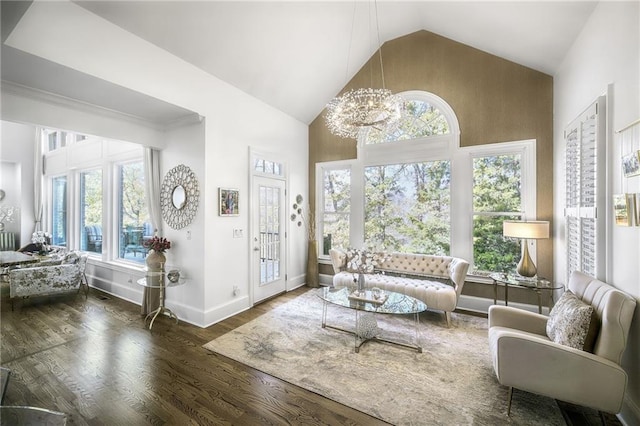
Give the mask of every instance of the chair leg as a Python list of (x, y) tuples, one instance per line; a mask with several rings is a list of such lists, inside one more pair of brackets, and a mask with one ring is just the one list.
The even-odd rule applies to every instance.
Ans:
[(512, 404), (513, 391), (513, 387), (509, 387), (508, 397), (508, 401), (507, 416), (510, 417), (510, 412)]
[(447, 327), (450, 327), (451, 325), (451, 312), (447, 311), (444, 311), (447, 325)]
[(598, 411), (602, 426), (606, 426), (607, 421), (606, 423), (605, 413), (601, 411)]

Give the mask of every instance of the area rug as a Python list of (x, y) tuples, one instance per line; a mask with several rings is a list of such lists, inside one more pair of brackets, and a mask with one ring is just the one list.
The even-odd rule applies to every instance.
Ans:
[[(531, 425), (565, 425), (560, 410), (553, 399), (514, 390), (511, 418), (506, 416), (508, 389), (497, 382), (491, 364), (487, 340), (487, 319), (453, 313), (451, 327), (447, 328), (442, 313), (426, 312), (420, 316), (418, 341), (423, 348), (423, 353), (375, 341), (366, 343), (357, 354), (354, 350), (354, 337), (350, 334), (321, 327), (322, 303), (313, 289), (207, 344), (203, 347), (266, 373), (396, 425), (498, 425), (502, 424)], [(378, 325), (385, 337), (412, 339), (415, 334), (412, 317), (377, 315)], [(326, 323), (350, 329), (354, 329), (355, 311), (329, 304)]]

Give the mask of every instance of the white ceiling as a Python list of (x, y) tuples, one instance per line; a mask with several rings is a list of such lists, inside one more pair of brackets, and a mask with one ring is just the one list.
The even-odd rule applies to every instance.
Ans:
[(500, 1), (496, 2), (424, 1), (407, 2), (403, 1), (325, 1), (319, 2), (297, 1), (189, 1), (77, 1), (82, 7), (162, 48), (305, 123), (310, 123), (377, 49), (375, 9), (377, 5), (381, 43), (420, 30), (427, 30), (551, 75), (556, 72), (567, 52), (597, 3), (580, 1)]

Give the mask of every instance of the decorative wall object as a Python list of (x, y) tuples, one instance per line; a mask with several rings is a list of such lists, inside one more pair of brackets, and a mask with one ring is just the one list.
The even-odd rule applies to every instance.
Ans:
[(615, 224), (621, 226), (631, 226), (633, 217), (631, 211), (632, 205), (631, 203), (633, 194), (615, 194), (613, 197), (613, 203), (615, 220)]
[(219, 188), (219, 216), (239, 216), (239, 191), (236, 189), (223, 188)]
[(630, 177), (640, 175), (640, 151), (635, 151), (622, 157), (622, 169), (625, 177)]
[(181, 164), (168, 171), (163, 180), (160, 197), (163, 220), (173, 229), (181, 229), (190, 224), (193, 220), (197, 212), (199, 201), (199, 190), (198, 181), (192, 170), (186, 166)]

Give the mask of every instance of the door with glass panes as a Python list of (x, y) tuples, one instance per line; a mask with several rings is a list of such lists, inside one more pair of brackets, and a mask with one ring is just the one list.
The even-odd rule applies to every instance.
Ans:
[(276, 295), (285, 291), (285, 201), (285, 180), (256, 176), (253, 178), (252, 193), (253, 200), (252, 207), (253, 235), (251, 236), (252, 246), (252, 256), (254, 303)]

